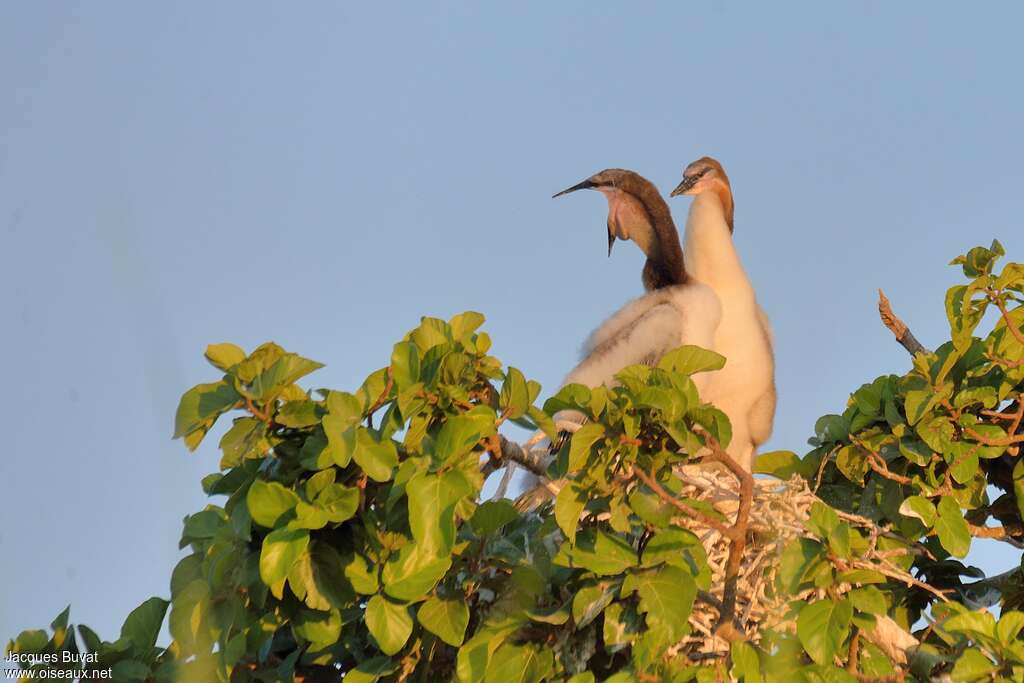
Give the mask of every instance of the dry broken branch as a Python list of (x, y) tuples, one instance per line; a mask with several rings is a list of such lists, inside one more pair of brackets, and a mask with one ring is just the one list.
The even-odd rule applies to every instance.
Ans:
[(885, 326), (892, 331), (896, 339), (912, 356), (918, 353), (928, 353), (928, 351), (915, 337), (904, 322), (893, 313), (890, 302), (881, 289), (879, 289), (879, 299), (878, 306), (880, 318)]

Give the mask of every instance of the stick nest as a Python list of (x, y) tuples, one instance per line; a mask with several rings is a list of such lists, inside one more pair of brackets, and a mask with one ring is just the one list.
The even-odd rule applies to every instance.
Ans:
[[(812, 507), (818, 500), (804, 479), (795, 477), (788, 481), (773, 479), (755, 479), (746, 545), (738, 573), (734, 624), (742, 639), (758, 642), (764, 628), (793, 633), (796, 628), (795, 614), (791, 614), (790, 603), (824, 598), (824, 591), (812, 588), (792, 595), (779, 592), (776, 581), (783, 551), (794, 539), (802, 537), (818, 540), (805, 526)], [(684, 485), (679, 496), (706, 502), (730, 519), (735, 517), (739, 504), (740, 488), (736, 477), (724, 468), (704, 465), (688, 465), (676, 468), (676, 474)], [(698, 660), (725, 656), (729, 650), (729, 641), (715, 633), (719, 622), (719, 609), (709, 601), (698, 599), (690, 617), (692, 633), (674, 647), (677, 653)], [(903, 583), (921, 585), (917, 580), (891, 562), (893, 552), (877, 549), (877, 538), (886, 532), (867, 518), (841, 513), (842, 520), (864, 531), (869, 540), (869, 552), (844, 564), (847, 569), (871, 569)], [(681, 515), (675, 521), (701, 537), (712, 574), (711, 595), (721, 603), (730, 549), (730, 540), (697, 520)], [(903, 659), (901, 650), (917, 643), (914, 638), (886, 618), (882, 640), (889, 639), (887, 650), (894, 659)], [(842, 584), (836, 592), (843, 595), (856, 586)]]

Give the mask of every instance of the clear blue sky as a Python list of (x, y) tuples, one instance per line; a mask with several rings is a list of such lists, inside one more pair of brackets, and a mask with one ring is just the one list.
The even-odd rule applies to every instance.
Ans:
[[(842, 409), (850, 391), (879, 374), (904, 371), (909, 359), (876, 320), (875, 289), (882, 286), (925, 345), (946, 338), (942, 293), (958, 276), (945, 262), (968, 247), (999, 237), (1016, 260), (1024, 260), (1022, 5), (866, 2), (839, 9), (834, 3), (574, 3), (409, 3), (400, 9), (379, 3), (1, 3), (0, 8), (0, 211), (2, 318), (0, 413), (6, 418), (0, 473), (0, 639), (46, 623), (70, 601), (73, 617), (113, 639), (126, 612), (151, 595), (168, 595), (182, 517), (206, 504), (198, 480), (217, 468), (216, 438), (191, 455), (169, 437), (179, 395), (216, 374), (201, 358), (206, 343), (230, 340), (249, 348), (269, 338), (327, 364), (313, 384), (348, 389), (388, 359), (390, 346), (424, 314), (446, 316), (471, 308), (486, 313), (496, 355), (553, 389), (574, 362), (580, 342), (602, 318), (639, 290), (640, 251), (624, 244), (606, 259), (605, 202), (589, 193), (552, 201), (549, 195), (607, 166), (634, 168), (668, 192), (687, 162), (708, 153), (722, 160), (732, 179), (737, 202), (735, 239), (776, 330), (780, 400), (773, 447), (803, 451), (816, 416)], [(998, 572), (1014, 564), (1013, 553), (991, 551), (978, 560)], [(681, 226), (689, 200), (670, 203)]]

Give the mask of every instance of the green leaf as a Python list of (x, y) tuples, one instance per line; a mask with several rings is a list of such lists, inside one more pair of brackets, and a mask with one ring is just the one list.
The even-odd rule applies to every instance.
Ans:
[(424, 549), (436, 555), (448, 554), (454, 542), (455, 536), (455, 508), (458, 501), (473, 492), (465, 478), (458, 471), (450, 471), (441, 476), (423, 473), (417, 474), (407, 483), (408, 507), (409, 521), (413, 536)]
[(444, 576), (450, 567), (452, 561), (450, 555), (440, 556), (432, 554), (419, 544), (405, 545), (397, 555), (392, 555), (383, 567), (382, 576), (385, 587), (385, 593), (398, 600), (413, 601), (420, 599), (433, 588)]
[(325, 401), (328, 414), (332, 421), (329, 427), (326, 415), (324, 419), (325, 431), (332, 429), (338, 433), (342, 432), (358, 424), (364, 416), (363, 406), (358, 397), (348, 392), (330, 391)]
[(267, 586), (271, 586), (286, 578), (293, 565), (307, 549), (309, 542), (309, 531), (304, 529), (290, 529), (286, 527), (272, 531), (264, 539), (260, 556), (259, 567), (260, 577)]
[(936, 514), (935, 505), (928, 499), (919, 495), (915, 495), (907, 498), (900, 504), (899, 513), (905, 516), (918, 519), (927, 527), (931, 528), (935, 522)]
[(1013, 492), (1015, 497), (1017, 510), (1019, 515), (1024, 519), (1024, 457), (1018, 457), (1012, 471)]
[(636, 565), (638, 560), (636, 553), (632, 546), (620, 537), (612, 535), (598, 529), (596, 532), (579, 535), (575, 545), (570, 552), (570, 557), (573, 565), (587, 569), (601, 575), (613, 575), (622, 573), (627, 569)]
[(644, 630), (643, 619), (636, 611), (633, 605), (628, 602), (614, 602), (606, 607), (604, 611), (603, 636), (606, 647), (611, 654), (632, 643)]
[(542, 649), (530, 644), (520, 646), (507, 643), (497, 649), (487, 667), (486, 675), (484, 679), (485, 683), (539, 683), (549, 675), (554, 664), (552, 651), (546, 648)]
[(686, 416), (702, 427), (716, 439), (724, 449), (731, 443), (732, 431), (728, 416), (722, 411), (712, 406), (700, 406), (689, 410)]
[(255, 417), (243, 417), (235, 420), (232, 426), (221, 439), (219, 445), (224, 454), (219, 467), (223, 470), (240, 465), (244, 459), (262, 457), (271, 447), (266, 437), (266, 424)]
[(959, 504), (951, 497), (943, 497), (939, 502), (937, 508), (938, 516), (934, 525), (935, 530), (943, 547), (954, 556), (961, 558), (965, 558), (970, 548), (970, 535), (968, 525), (964, 518)]
[(838, 515), (831, 507), (820, 502), (816, 501), (811, 508), (808, 521), (811, 528), (818, 535), (827, 540), (827, 539), (835, 530), (839, 526), (840, 522)]
[(927, 466), (931, 458), (932, 452), (925, 443), (917, 439), (906, 437), (900, 438), (898, 447), (901, 455), (909, 461), (920, 466)]
[(246, 501), (253, 521), (266, 528), (274, 528), (281, 517), (295, 508), (299, 501), (296, 493), (277, 482), (268, 482), (257, 479), (251, 485), (246, 497)]
[(520, 514), (510, 500), (501, 499), (487, 501), (477, 507), (470, 521), (474, 531), (481, 536), (492, 534), (505, 525), (519, 518)]
[(751, 645), (740, 639), (731, 643), (730, 654), (732, 663), (731, 676), (737, 680), (741, 680), (745, 683), (762, 683), (761, 667), (757, 652)]
[(441, 599), (437, 597), (431, 597), (421, 605), (417, 613), (417, 619), (423, 627), (453, 647), (458, 647), (462, 645), (469, 620), (469, 610), (464, 600), (456, 599)]
[(557, 440), (557, 429), (553, 420), (548, 414), (536, 406), (530, 405), (527, 409), (527, 414), (537, 427), (542, 430), (547, 437), (553, 442)]
[(572, 614), (577, 630), (585, 626), (598, 617), (617, 595), (622, 582), (620, 578), (586, 584), (578, 588), (572, 602)]
[(529, 393), (526, 380), (522, 372), (513, 367), (509, 367), (502, 385), (499, 400), (499, 405), (502, 410), (502, 414), (511, 419), (516, 419), (525, 414), (530, 404)]
[(588, 671), (587, 671), (573, 675), (566, 683), (595, 683), (595, 679), (594, 674)]
[(492, 621), (481, 628), (458, 650), (456, 671), (457, 679), (461, 683), (466, 683), (483, 681), (486, 670), (493, 654), (506, 638), (518, 629), (523, 621), (510, 617), (506, 617), (497, 621)]
[(786, 481), (796, 475), (801, 475), (803, 463), (797, 455), (790, 451), (772, 451), (758, 456), (754, 465), (753, 474), (768, 474)]
[(324, 611), (334, 609), (339, 610), (349, 605), (355, 598), (351, 585), (344, 572), (344, 561), (334, 548), (324, 542), (312, 542), (308, 552), (301, 555), (289, 571), (288, 579), (293, 591), (312, 609)]
[(979, 650), (969, 648), (963, 652), (956, 661), (949, 680), (955, 683), (969, 683), (981, 680), (988, 680), (990, 676), (998, 667), (991, 660)]
[(317, 403), (309, 399), (289, 400), (282, 405), (273, 420), (283, 426), (299, 429), (317, 424), (321, 419), (317, 409)]
[(323, 364), (304, 358), (293, 353), (286, 353), (275, 361), (272, 365), (257, 376), (245, 390), (253, 399), (266, 400), (275, 396), (282, 389), (308, 374), (324, 366)]
[(223, 512), (219, 508), (205, 510), (186, 517), (182, 538), (182, 547), (195, 540), (213, 538), (224, 524)]
[(836, 455), (836, 465), (838, 468), (848, 480), (861, 485), (864, 483), (864, 478), (869, 468), (867, 453), (863, 448), (853, 445), (849, 445), (841, 447)]
[(218, 369), (226, 371), (246, 358), (245, 351), (233, 343), (208, 344), (205, 355), (208, 361)]
[(885, 615), (887, 608), (885, 597), (881, 591), (873, 586), (867, 586), (849, 591), (847, 597), (854, 608), (858, 611), (875, 615)]
[(692, 345), (684, 345), (665, 354), (658, 363), (659, 368), (683, 374), (690, 375), (700, 372), (717, 370), (723, 368), (726, 362), (726, 358), (718, 353)]
[[(224, 381), (214, 383), (200, 384), (187, 391), (182, 397), (176, 412), (174, 438), (180, 438), (202, 428), (206, 423), (211, 422), (221, 414), (234, 406), (242, 397), (231, 385)], [(194, 451), (195, 443), (190, 448)]]
[(450, 326), (444, 321), (434, 318), (422, 317), (420, 326), (410, 332), (410, 338), (420, 349), (424, 353), (436, 346), (447, 343), (452, 340), (452, 331)]
[(802, 645), (815, 662), (822, 665), (831, 665), (834, 657), (839, 651), (846, 639), (853, 613), (852, 605), (846, 600), (835, 602), (826, 599), (804, 605), (799, 614), (797, 622), (797, 633)]
[(954, 428), (948, 418), (943, 416), (936, 416), (924, 420), (915, 427), (916, 431), (923, 441), (934, 451), (938, 453), (944, 453), (949, 450), (954, 436)]
[(370, 595), (377, 593), (379, 586), (376, 568), (369, 565), (365, 558), (358, 554), (353, 554), (342, 558), (343, 572), (345, 577), (359, 594)]
[(407, 606), (394, 603), (379, 595), (375, 595), (368, 600), (365, 612), (365, 624), (382, 652), (388, 655), (393, 655), (400, 651), (407, 641), (412, 632), (413, 622)]
[(140, 661), (132, 659), (126, 659), (118, 662), (112, 667), (110, 673), (112, 679), (125, 683), (132, 683), (137, 681), (141, 683), (147, 680), (150, 675), (150, 667), (144, 663)]
[(1016, 611), (1005, 611), (1001, 613), (998, 623), (996, 623), (995, 632), (997, 640), (1004, 646), (1010, 646), (1018, 637), (1021, 631), (1024, 630), (1024, 612)]
[(358, 507), (360, 496), (359, 489), (338, 484), (329, 484), (317, 495), (313, 503), (298, 502), (296, 508), (296, 518), (292, 525), (296, 527), (310, 529), (319, 529), (330, 523), (341, 523), (353, 517)]
[(394, 661), (391, 657), (379, 656), (370, 659), (361, 661), (355, 668), (347, 672), (344, 679), (345, 683), (374, 683), (382, 677), (392, 674), (398, 669), (399, 663)]
[(584, 425), (573, 434), (570, 441), (569, 464), (569, 472), (575, 472), (581, 470), (585, 465), (590, 456), (591, 449), (595, 442), (604, 437), (605, 431), (604, 424), (590, 422)]
[(434, 454), (436, 462), (442, 463), (454, 461), (471, 452), (476, 448), (480, 440), (496, 433), (495, 416), (492, 410), (486, 406), (478, 406), (472, 411), (448, 419), (442, 427), (436, 440)]
[(845, 439), (849, 436), (850, 426), (848, 422), (842, 415), (823, 415), (816, 421), (815, 428), (816, 437), (820, 445), (824, 445)]
[(915, 425), (925, 416), (929, 414), (939, 399), (939, 395), (930, 387), (926, 387), (922, 389), (911, 390), (906, 393), (905, 406), (908, 423), (911, 425)]
[(384, 482), (391, 480), (393, 469), (398, 463), (398, 456), (395, 443), (389, 438), (378, 441), (369, 430), (359, 426), (356, 435), (356, 447), (352, 457), (368, 476), (375, 481)]
[(954, 462), (950, 467), (950, 472), (956, 482), (961, 484), (965, 484), (971, 481), (977, 473), (979, 462), (978, 454), (975, 452), (967, 454), (958, 454), (954, 455)]
[(663, 627), (672, 643), (686, 634), (688, 620), (696, 594), (696, 585), (692, 576), (686, 571), (671, 565), (663, 565), (656, 569), (629, 573), (623, 583), (620, 594), (624, 596), (636, 591), (639, 596), (639, 611), (645, 614), (648, 627), (653, 628)]
[(698, 536), (689, 530), (678, 528), (668, 528), (657, 532), (654, 536), (650, 538), (643, 550), (642, 565), (646, 567), (654, 566), (664, 562), (683, 568), (690, 568), (695, 575), (706, 566), (706, 551)]
[(338, 641), (341, 633), (342, 621), (340, 613), (336, 610), (320, 611), (300, 610), (298, 615), (293, 620), (293, 630), (300, 639), (307, 641), (311, 644), (310, 650), (315, 651), (325, 649)]
[(204, 636), (208, 628), (210, 588), (206, 579), (197, 579), (190, 582), (173, 596), (170, 616), (168, 620), (169, 631), (173, 639), (187, 645), (192, 645), (198, 639)]
[(467, 311), (453, 317), (449, 322), (451, 332), (453, 339), (461, 339), (477, 330), (485, 321), (485, 316), (475, 311)]
[(397, 386), (403, 389), (417, 383), (420, 378), (420, 354), (417, 346), (410, 342), (398, 342), (394, 347), (391, 358), (391, 366), (393, 379)]
[(153, 596), (134, 609), (128, 616), (122, 626), (120, 636), (131, 641), (136, 651), (140, 653), (146, 653), (155, 646), (169, 604), (166, 600)]
[(554, 512), (557, 524), (570, 543), (574, 543), (582, 512), (587, 501), (586, 491), (581, 488), (577, 482), (570, 481), (560, 490), (556, 498)]
[(780, 559), (779, 570), (779, 576), (783, 589), (790, 594), (795, 593), (813, 568), (821, 562), (825, 555), (825, 548), (821, 543), (805, 538), (797, 538), (787, 544)]

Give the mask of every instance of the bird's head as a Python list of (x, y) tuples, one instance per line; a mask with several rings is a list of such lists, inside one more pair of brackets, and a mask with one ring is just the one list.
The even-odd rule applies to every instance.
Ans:
[(683, 195), (697, 196), (706, 193), (712, 193), (718, 197), (721, 203), (730, 232), (733, 230), (734, 202), (730, 182), (721, 164), (715, 159), (705, 156), (689, 164), (684, 170), (682, 180), (671, 193), (671, 197)]
[(729, 180), (721, 164), (716, 160), (710, 157), (703, 157), (687, 165), (683, 173), (683, 179), (672, 192), (670, 196), (674, 197), (682, 195), (688, 195), (695, 196), (708, 191), (720, 192), (723, 188), (728, 191), (730, 187)]
[(609, 210), (607, 224), (609, 257), (616, 238), (634, 241), (649, 257), (657, 247), (652, 222), (661, 214), (668, 215), (667, 206), (652, 183), (635, 172), (623, 169), (606, 169), (595, 174), (577, 184), (553, 195), (557, 197), (582, 189), (594, 189), (604, 194), (608, 202)]

